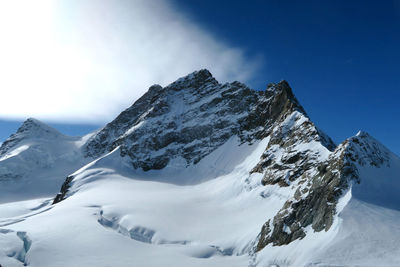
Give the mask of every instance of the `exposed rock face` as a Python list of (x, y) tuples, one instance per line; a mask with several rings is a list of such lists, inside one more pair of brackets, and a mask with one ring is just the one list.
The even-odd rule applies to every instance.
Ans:
[(68, 189), (70, 188), (70, 184), (72, 181), (74, 177), (72, 176), (68, 176), (64, 182), (61, 187), (60, 193), (57, 194), (52, 204), (56, 204), (56, 203), (60, 202), (65, 199), (67, 192), (68, 194)]
[(185, 159), (188, 165), (197, 162), (223, 144), (234, 135), (238, 136), (243, 142), (252, 142), (257, 139), (267, 136), (276, 122), (283, 120), (285, 115), (295, 110), (304, 113), (303, 109), (295, 98), (287, 82), (283, 81), (278, 84), (273, 84), (264, 92), (252, 90), (243, 84), (236, 82), (221, 84), (214, 79), (208, 70), (200, 70), (180, 79), (164, 88), (158, 85), (151, 86), (147, 93), (89, 140), (85, 149), (87, 156), (97, 157), (120, 146), (122, 155), (131, 157), (133, 167), (145, 170), (164, 168), (173, 158), (181, 157)]
[(385, 166), (389, 167), (390, 151), (384, 147), (376, 140), (367, 133), (360, 130), (357, 135), (350, 138), (343, 143), (344, 146), (346, 146), (348, 160), (363, 166), (368, 165), (378, 167), (385, 165)]
[[(357, 135), (346, 140), (331, 153), (329, 155), (327, 159), (319, 162), (303, 161), (302, 164), (307, 166), (307, 170), (295, 180), (295, 192), (292, 198), (287, 201), (275, 217), (264, 224), (261, 231), (257, 249), (260, 250), (270, 243), (273, 245), (285, 245), (297, 239), (302, 239), (306, 234), (304, 229), (311, 225), (312, 229), (317, 232), (329, 230), (332, 225), (334, 218), (338, 201), (345, 191), (349, 189), (351, 182), (360, 183), (357, 166), (363, 166), (368, 165), (378, 167), (389, 164), (389, 151), (366, 133), (360, 132)], [(296, 172), (298, 166), (292, 166)], [(285, 183), (281, 186), (287, 186)]]
[(96, 157), (117, 147), (121, 146), (121, 155), (131, 157), (133, 168), (141, 168), (145, 170), (164, 168), (170, 160), (179, 156), (187, 160), (187, 164), (196, 163), (203, 157), (225, 142), (233, 135), (240, 135), (243, 130), (239, 121), (246, 116), (257, 101), (258, 92), (251, 90), (241, 83), (235, 83), (220, 85), (206, 69), (184, 77), (164, 88), (158, 85), (151, 86), (147, 93), (121, 114), (89, 141), (86, 149), (87, 155)]

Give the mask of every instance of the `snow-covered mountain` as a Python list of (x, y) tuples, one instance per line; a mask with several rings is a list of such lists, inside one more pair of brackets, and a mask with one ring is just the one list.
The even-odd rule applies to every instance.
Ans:
[(62, 134), (56, 130), (37, 120), (29, 118), (20, 126), (16, 133), (10, 136), (0, 147), (0, 203), (5, 202), (30, 199), (34, 197), (39, 197), (48, 196), (58, 189), (67, 175), (86, 164), (91, 160), (84, 158), (81, 147), (85, 144), (86, 140), (90, 135), (83, 137), (70, 137)]
[(286, 81), (268, 85), (266, 91), (256, 91), (239, 82), (219, 84), (206, 69), (188, 75), (165, 87), (154, 85), (136, 102), (103, 128), (82, 138), (68, 137), (34, 119), (28, 119), (15, 134), (3, 143), (0, 150), (0, 198), (4, 203), (0, 205), (0, 263), (6, 266), (264, 266), (398, 266), (400, 259), (400, 198), (397, 193), (400, 188), (400, 159), (367, 133), (361, 132), (337, 145), (311, 121)]

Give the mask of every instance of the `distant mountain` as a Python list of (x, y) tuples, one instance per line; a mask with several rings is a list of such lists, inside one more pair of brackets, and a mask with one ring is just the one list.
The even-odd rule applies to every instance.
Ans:
[(80, 148), (85, 142), (85, 138), (65, 136), (53, 128), (33, 118), (28, 118), (21, 126), (16, 133), (10, 136), (0, 147), (0, 203), (12, 200), (25, 200), (33, 197), (48, 196), (54, 192), (60, 185), (68, 174), (88, 163), (90, 161), (84, 158)]
[[(56, 266), (242, 266), (396, 266), (400, 260), (400, 196), (400, 159), (367, 133), (361, 132), (337, 145), (311, 121), (286, 81), (268, 84), (266, 91), (256, 91), (239, 82), (219, 84), (208, 70), (200, 70), (188, 75), (165, 87), (154, 85), (138, 100), (103, 128), (82, 138), (68, 137), (34, 119), (29, 119), (0, 147), (0, 192), (8, 192), (8, 202), (0, 207), (0, 235), (0, 261), (11, 265)], [(10, 202), (12, 196), (19, 201), (39, 196), (51, 196), (45, 199), (20, 202)], [(53, 185), (62, 188), (57, 195)]]

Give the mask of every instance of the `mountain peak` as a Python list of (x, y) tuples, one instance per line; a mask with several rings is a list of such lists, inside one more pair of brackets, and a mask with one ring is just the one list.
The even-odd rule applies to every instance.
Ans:
[(356, 136), (358, 137), (367, 138), (371, 138), (371, 135), (368, 135), (370, 134), (362, 130), (361, 130), (357, 132)]
[(22, 134), (27, 136), (38, 137), (42, 137), (42, 136), (47, 138), (51, 136), (54, 137), (59, 136), (63, 136), (60, 132), (44, 123), (34, 118), (28, 118), (28, 119), (24, 121), (17, 131), (16, 134)]
[(289, 84), (286, 80), (283, 80), (277, 83), (270, 83), (267, 85), (266, 94), (267, 96), (274, 95), (282, 94), (284, 95), (286, 99), (294, 100), (297, 102), (298, 102), (294, 95), (294, 94)]
[(180, 78), (166, 87), (167, 88), (174, 90), (180, 90), (186, 88), (195, 88), (195, 89), (199, 88), (208, 83), (212, 85), (218, 85), (217, 81), (207, 69), (200, 69), (202, 70), (195, 71), (187, 75)]
[(200, 79), (204, 79), (213, 78), (213, 76), (209, 70), (207, 69), (201, 69), (196, 71), (195, 71), (187, 75), (186, 77), (191, 78)]
[(20, 127), (21, 128), (26, 128), (37, 127), (41, 128), (48, 127), (46, 124), (37, 119), (30, 117), (24, 121)]
[(4, 141), (0, 147), (0, 156), (4, 155), (17, 147), (23, 142), (27, 140), (31, 141), (35, 139), (48, 140), (55, 139), (55, 140), (59, 139), (63, 139), (68, 138), (59, 132), (55, 129), (40, 121), (36, 119), (32, 118), (27, 118), (18, 129), (16, 133), (12, 134), (6, 141)]
[(283, 80), (278, 83), (269, 83), (265, 92), (265, 96), (268, 98), (271, 103), (270, 109), (270, 113), (272, 118), (276, 118), (284, 114), (289, 114), (292, 112), (297, 111), (303, 114), (308, 117), (304, 109), (299, 102), (295, 96), (288, 82)]
[(348, 158), (352, 161), (357, 163), (362, 166), (370, 165), (379, 167), (383, 165), (388, 166), (390, 165), (390, 158), (393, 153), (377, 140), (366, 132), (360, 131), (354, 136), (349, 138), (343, 142), (345, 148), (347, 153)]
[(151, 86), (148, 91), (130, 107), (124, 111), (114, 120), (89, 140), (85, 148), (86, 156), (97, 157), (120, 146), (121, 156), (129, 156), (133, 167), (145, 170), (164, 168), (173, 158), (183, 158), (188, 165), (195, 164), (235, 135), (243, 143), (252, 143), (274, 133), (271, 143), (275, 142), (281, 144), (283, 140), (288, 141), (292, 137), (299, 141), (309, 142), (313, 140), (332, 150), (335, 146), (329, 138), (323, 134), (310, 122), (304, 110), (295, 97), (288, 83), (284, 80), (272, 85), (264, 92), (253, 90), (239, 82), (220, 84), (207, 69), (203, 69), (189, 74), (163, 88), (158, 85)]

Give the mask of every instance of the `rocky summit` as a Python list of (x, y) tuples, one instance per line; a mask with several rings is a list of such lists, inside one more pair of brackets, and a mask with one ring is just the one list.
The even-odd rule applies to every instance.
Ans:
[[(124, 259), (119, 266), (128, 266), (133, 262), (158, 266), (157, 257), (149, 257), (148, 252), (156, 253), (170, 266), (338, 266), (394, 266), (400, 255), (398, 243), (400, 233), (395, 226), (400, 218), (400, 199), (397, 194), (400, 184), (400, 159), (367, 133), (361, 131), (338, 145), (314, 124), (295, 96), (287, 81), (270, 83), (264, 91), (253, 90), (238, 81), (220, 84), (207, 69), (202, 69), (181, 78), (167, 86), (152, 85), (143, 96), (104, 127), (84, 137), (69, 137), (34, 119), (28, 119), (0, 148), (0, 184), (4, 193), (13, 191), (13, 186), (34, 181), (38, 186), (27, 187), (25, 192), (35, 191), (49, 198), (25, 214), (0, 220), (0, 236), (6, 236), (9, 243), (24, 232), (24, 243), (33, 234), (30, 253), (24, 250), (22, 261), (20, 249), (5, 254), (28, 265), (29, 258), (39, 266), (42, 251), (57, 255), (77, 253), (71, 244), (62, 247), (62, 254), (57, 248), (60, 238), (68, 243), (68, 237), (59, 234), (54, 225), (81, 229), (84, 246), (97, 248), (83, 257), (90, 266), (98, 255), (108, 255), (101, 266)], [(45, 236), (36, 228), (20, 222), (25, 220), (50, 226)], [(108, 243), (118, 246), (117, 254), (106, 253), (109, 249), (100, 245)], [(368, 242), (371, 238), (379, 241), (379, 248)], [(61, 190), (56, 196), (55, 184)], [(72, 230), (65, 230), (71, 235), (77, 234)], [(390, 251), (390, 257), (381, 256)], [(25, 195), (21, 200), (30, 199)]]
[[(159, 85), (153, 85), (142, 97), (96, 134), (90, 138), (85, 149), (87, 156), (95, 158), (120, 146), (121, 155), (130, 157), (133, 167), (145, 170), (165, 168), (169, 161), (177, 157), (183, 157), (188, 165), (197, 162), (223, 144), (233, 136), (239, 137), (241, 141), (251, 143), (255, 140), (264, 138), (272, 133), (277, 134), (273, 127), (283, 122), (286, 117), (296, 111), (306, 117), (305, 112), (294, 96), (291, 89), (286, 81), (271, 85), (264, 91), (258, 91), (250, 89), (244, 84), (237, 82), (221, 84), (216, 81), (208, 70), (200, 70), (180, 79), (164, 88)], [(302, 138), (320, 140), (326, 146), (330, 148), (334, 146), (332, 141), (319, 131), (313, 124), (309, 123), (310, 125)], [(277, 136), (275, 140), (281, 138)]]

